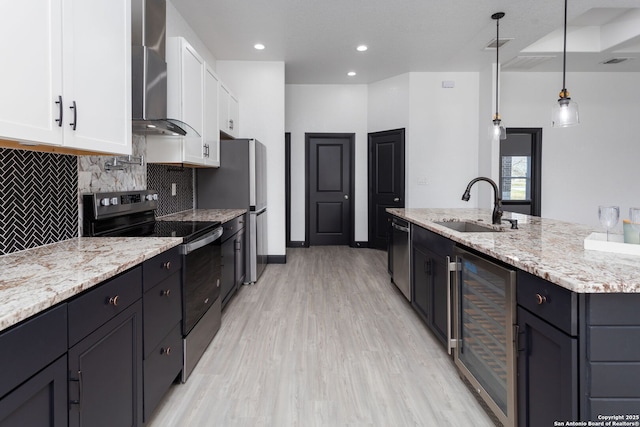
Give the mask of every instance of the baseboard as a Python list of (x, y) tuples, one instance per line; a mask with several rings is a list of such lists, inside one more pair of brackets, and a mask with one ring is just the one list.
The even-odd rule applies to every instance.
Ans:
[(355, 241), (352, 247), (359, 248), (368, 248), (369, 246), (369, 245), (368, 241)]
[(293, 247), (291, 248), (300, 247), (308, 247), (307, 243), (304, 241), (288, 241), (286, 247)]
[(267, 258), (267, 263), (270, 264), (286, 264), (286, 255), (268, 255)]

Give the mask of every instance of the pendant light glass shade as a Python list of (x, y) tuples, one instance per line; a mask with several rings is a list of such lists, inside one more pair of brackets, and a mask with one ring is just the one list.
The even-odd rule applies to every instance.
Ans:
[(497, 138), (504, 141), (507, 137), (506, 129), (502, 121), (498, 118), (493, 120), (491, 125), (489, 127), (489, 138), (494, 139), (492, 138)]
[(505, 12), (497, 12), (490, 17), (496, 21), (496, 70), (495, 95), (496, 111), (492, 119), (492, 123), (489, 128), (489, 137), (503, 140), (507, 138), (506, 130), (504, 125), (502, 122), (498, 107), (499, 103), (499, 72), (500, 68), (499, 63), (499, 48), (500, 44), (499, 33), (499, 20), (505, 16)]
[(553, 106), (552, 115), (552, 127), (570, 127), (579, 124), (579, 113), (578, 104), (570, 98), (567, 97), (558, 99), (557, 103)]
[(565, 0), (564, 19), (563, 64), (563, 86), (556, 104), (554, 104), (552, 111), (552, 127), (569, 127), (579, 124), (579, 114), (578, 105), (575, 101), (571, 100), (569, 93), (566, 88), (566, 65), (567, 23), (567, 0)]

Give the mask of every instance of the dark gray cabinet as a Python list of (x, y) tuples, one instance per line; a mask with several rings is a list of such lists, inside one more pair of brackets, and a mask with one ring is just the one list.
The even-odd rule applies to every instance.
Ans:
[(142, 358), (142, 268), (139, 266), (86, 292), (68, 303), (70, 348), (68, 352), (69, 390), (69, 427), (90, 426), (128, 427), (142, 425)]
[(518, 376), (518, 401), (519, 427), (553, 426), (556, 420), (578, 420), (578, 379), (577, 356), (577, 338), (566, 334), (519, 306), (517, 312), (520, 337), (519, 341)]
[(243, 283), (245, 278), (245, 215), (242, 215), (232, 220), (228, 221), (223, 224), (223, 234), (221, 238), (221, 295), (222, 307), (224, 308), (231, 298)]
[(411, 280), (413, 297), (412, 304), (415, 310), (419, 314), (441, 343), (446, 347), (448, 338), (449, 318), (449, 305), (451, 297), (449, 263), (448, 257), (452, 255), (454, 245), (450, 240), (417, 226), (412, 225), (412, 276)]
[(578, 317), (577, 295), (569, 291), (530, 274), (520, 271), (517, 277), (518, 285), (517, 290), (518, 402), (518, 425), (522, 427), (534, 427), (553, 424), (555, 420), (579, 420), (579, 386), (577, 321)]
[(182, 275), (182, 259), (176, 247), (159, 255), (143, 263), (143, 326), (144, 360), (143, 365), (144, 371), (144, 421), (148, 420), (166, 392), (182, 371), (183, 361), (183, 352), (181, 328), (182, 312), (182, 299), (181, 295)]
[(58, 427), (66, 427), (68, 418), (67, 397), (67, 361), (66, 357), (67, 329), (67, 308), (65, 303), (23, 322), (0, 334), (0, 366), (2, 366), (2, 379), (0, 383), (0, 426), (5, 427), (41, 426)]

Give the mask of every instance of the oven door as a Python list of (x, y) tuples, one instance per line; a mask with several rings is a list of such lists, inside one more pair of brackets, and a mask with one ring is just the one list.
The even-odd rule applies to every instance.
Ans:
[(221, 258), (221, 250), (219, 242), (223, 229), (220, 227), (197, 240), (180, 246), (180, 251), (183, 256), (183, 335), (187, 335), (200, 319), (220, 296)]

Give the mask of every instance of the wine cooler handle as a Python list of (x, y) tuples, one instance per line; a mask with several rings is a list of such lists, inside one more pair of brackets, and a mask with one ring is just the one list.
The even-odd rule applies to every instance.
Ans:
[(452, 299), (451, 297), (453, 289), (452, 273), (457, 273), (457, 263), (451, 261), (451, 257), (447, 255), (446, 259), (448, 272), (447, 273), (447, 351), (450, 356), (454, 347), (455, 348), (457, 344), (456, 340), (452, 338), (452, 312), (453, 314), (452, 305)]

